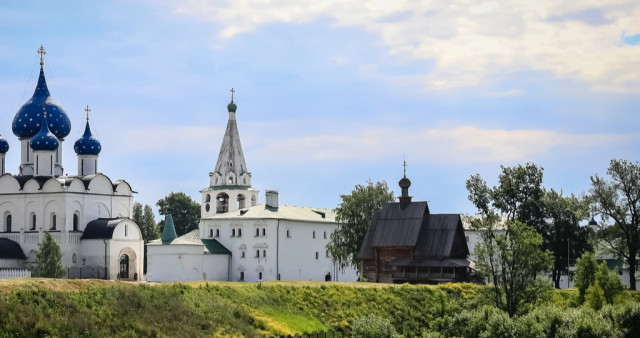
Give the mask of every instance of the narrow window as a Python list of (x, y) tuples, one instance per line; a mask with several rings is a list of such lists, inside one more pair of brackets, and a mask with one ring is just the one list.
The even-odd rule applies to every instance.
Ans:
[(128, 224), (125, 224), (125, 237), (129, 236), (128, 235)]
[(56, 230), (56, 223), (57, 219), (55, 214), (53, 214), (52, 217), (52, 223), (51, 230)]
[(232, 231), (231, 237), (235, 237), (235, 228), (233, 228)]
[(213, 237), (214, 231), (213, 233), (213, 229), (210, 229), (210, 232), (209, 237)]
[(259, 228), (256, 228), (255, 237), (258, 237), (259, 235)]
[(262, 228), (262, 236), (266, 236), (266, 228)]
[(240, 281), (244, 281), (244, 272), (241, 271), (240, 274)]
[(73, 231), (78, 231), (79, 219), (78, 215), (76, 214), (74, 214), (73, 217)]
[(220, 235), (220, 231), (221, 230), (217, 229), (216, 228), (215, 237), (219, 237)]
[(290, 234), (290, 230), (287, 229), (286, 233), (286, 237), (288, 238), (291, 238)]
[(238, 237), (241, 237), (241, 228), (238, 228), (238, 232), (236, 233), (238, 233)]
[(36, 228), (36, 215), (34, 214), (32, 214), (32, 223), (31, 230), (35, 230)]
[(325, 240), (326, 238), (327, 240), (327, 234), (325, 230), (323, 234)]
[(319, 253), (317, 252), (315, 252), (315, 259), (319, 259)]
[(254, 257), (259, 258), (259, 250), (256, 250), (256, 256)]
[(262, 280), (263, 276), (263, 273), (261, 272), (259, 272), (259, 280)]
[(317, 232), (313, 231), (313, 239), (317, 238), (316, 237), (316, 233)]
[(329, 254), (329, 250), (326, 250), (325, 255), (325, 257), (330, 257)]
[(263, 250), (263, 257), (267, 258), (266, 257), (266, 250)]
[(241, 258), (245, 258), (245, 251), (242, 251), (241, 254)]
[(72, 263), (74, 263), (74, 265), (77, 261), (77, 255), (74, 253), (72, 256)]
[(10, 213), (6, 218), (6, 230), (7, 232), (11, 232), (12, 230), (12, 217)]

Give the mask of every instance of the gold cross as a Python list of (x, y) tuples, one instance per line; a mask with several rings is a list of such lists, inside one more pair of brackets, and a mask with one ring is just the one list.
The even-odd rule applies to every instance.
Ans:
[(40, 56), (40, 65), (43, 66), (44, 62), (44, 55), (46, 55), (46, 52), (43, 46), (44, 45), (41, 45), (37, 52)]
[(87, 105), (85, 109), (84, 110), (86, 113), (86, 119), (88, 123), (89, 120), (89, 114), (91, 111), (91, 110), (88, 105)]
[(235, 91), (233, 87), (230, 91), (231, 93), (231, 101), (233, 101), (234, 97), (234, 96)]

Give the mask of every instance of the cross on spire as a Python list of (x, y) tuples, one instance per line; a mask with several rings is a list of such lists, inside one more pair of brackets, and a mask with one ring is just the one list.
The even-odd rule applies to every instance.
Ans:
[(406, 179), (406, 166), (407, 168), (406, 160), (404, 160), (403, 163), (403, 174)]
[(86, 120), (88, 123), (89, 119), (89, 114), (91, 111), (91, 110), (87, 104), (86, 107), (84, 110), (86, 113)]
[(233, 101), (234, 97), (235, 90), (233, 89), (235, 88), (231, 88), (230, 93), (231, 91), (231, 101)]
[(44, 55), (46, 55), (46, 52), (42, 44), (37, 51), (37, 52), (40, 56), (40, 65), (43, 66), (44, 62)]

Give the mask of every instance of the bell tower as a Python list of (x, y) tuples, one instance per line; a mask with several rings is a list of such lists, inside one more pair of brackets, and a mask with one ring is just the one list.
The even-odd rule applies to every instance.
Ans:
[(202, 191), (202, 204), (201, 217), (205, 217), (240, 209), (246, 208), (257, 204), (258, 191), (251, 187), (251, 173), (248, 171), (241, 144), (236, 118), (237, 105), (234, 102), (235, 89), (231, 88), (231, 102), (227, 105), (228, 115), (228, 121), (227, 125), (214, 171), (209, 173), (210, 181), (210, 186)]

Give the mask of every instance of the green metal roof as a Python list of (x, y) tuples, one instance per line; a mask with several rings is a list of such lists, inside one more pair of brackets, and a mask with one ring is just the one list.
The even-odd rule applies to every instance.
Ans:
[(226, 254), (231, 255), (231, 251), (229, 250), (216, 240), (214, 239), (201, 239), (202, 242), (210, 253), (213, 254)]

